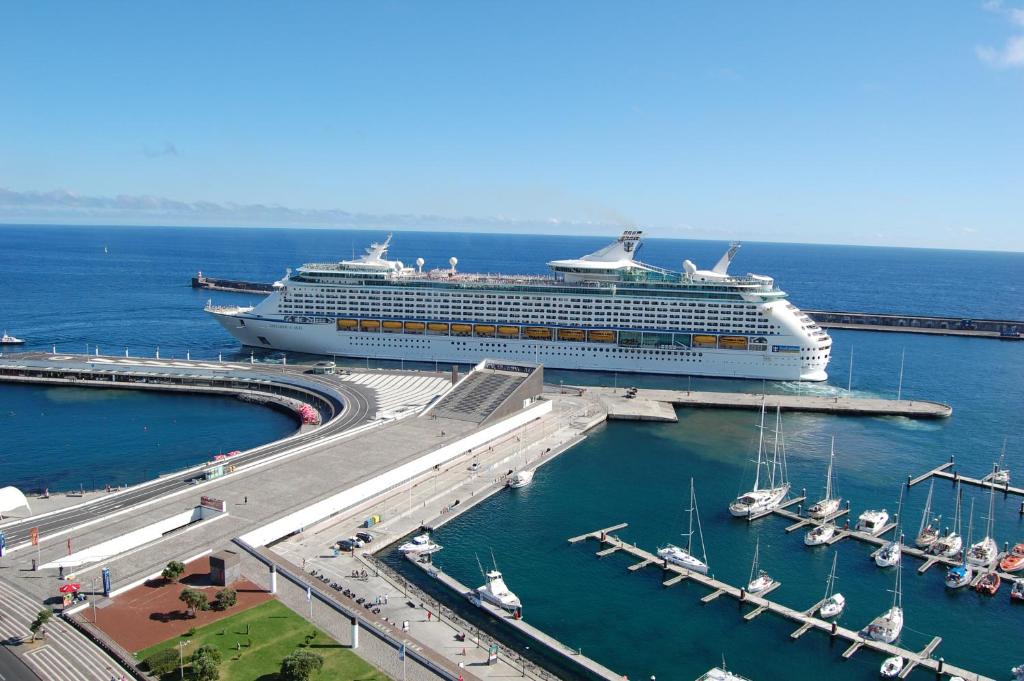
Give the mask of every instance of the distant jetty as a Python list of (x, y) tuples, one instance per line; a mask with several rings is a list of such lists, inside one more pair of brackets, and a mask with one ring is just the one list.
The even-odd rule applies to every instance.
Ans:
[[(859, 330), (993, 338), (1007, 340), (1024, 340), (1024, 320), (979, 319), (956, 317), (907, 315), (903, 314), (805, 310), (804, 312), (823, 328), (851, 330)], [(258, 294), (268, 294), (273, 291), (273, 283), (255, 282), (209, 277), (199, 274), (191, 279), (191, 288)]]

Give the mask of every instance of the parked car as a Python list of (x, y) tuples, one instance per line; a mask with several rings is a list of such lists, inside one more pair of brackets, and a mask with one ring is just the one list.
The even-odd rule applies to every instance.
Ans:
[(343, 539), (338, 544), (338, 548), (343, 551), (352, 551), (357, 547), (351, 539)]
[(364, 543), (368, 543), (372, 542), (374, 538), (372, 534), (366, 531), (362, 531), (356, 533), (356, 538), (360, 540)]
[(477, 461), (473, 461), (468, 468), (469, 471), (475, 472), (479, 470), (481, 466), (481, 464)]

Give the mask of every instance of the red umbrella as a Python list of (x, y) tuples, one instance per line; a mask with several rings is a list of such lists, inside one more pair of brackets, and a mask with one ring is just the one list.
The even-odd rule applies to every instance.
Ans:
[(77, 593), (83, 586), (79, 583), (67, 583), (59, 586), (59, 593)]

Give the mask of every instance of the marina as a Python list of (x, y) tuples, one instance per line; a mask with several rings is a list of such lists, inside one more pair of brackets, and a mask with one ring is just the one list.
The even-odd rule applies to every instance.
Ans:
[(687, 570), (660, 560), (654, 554), (624, 541), (612, 533), (625, 528), (627, 523), (620, 524), (568, 538), (569, 544), (575, 544), (588, 540), (595, 540), (603, 547), (614, 548), (640, 561), (643, 566), (657, 565), (662, 571), (696, 582), (712, 591), (702, 598), (702, 602), (708, 603), (724, 595), (754, 607), (742, 616), (747, 622), (766, 612), (776, 614), (800, 625), (791, 635), (792, 639), (800, 638), (809, 631), (816, 630), (823, 632), (834, 638), (844, 639), (850, 644), (841, 657), (848, 659), (860, 650), (866, 648), (885, 655), (904, 657), (908, 662), (899, 678), (906, 678), (915, 667), (923, 667), (941, 676), (972, 678), (981, 681), (992, 681), (986, 677), (934, 658), (933, 654), (942, 640), (935, 636), (923, 650), (915, 651), (866, 637), (862, 631), (856, 631), (816, 617), (812, 614), (823, 604), (821, 600), (805, 610), (797, 610), (764, 597), (764, 593), (755, 595), (709, 576)]

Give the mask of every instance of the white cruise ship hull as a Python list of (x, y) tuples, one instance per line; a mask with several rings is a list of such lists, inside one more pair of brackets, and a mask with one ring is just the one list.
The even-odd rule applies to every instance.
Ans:
[(338, 331), (333, 319), (326, 319), (327, 323), (292, 323), (270, 318), (259, 318), (248, 310), (228, 311), (214, 309), (210, 311), (227, 331), (244, 345), (281, 351), (360, 358), (474, 364), (486, 358), (531, 362), (555, 369), (707, 376), (750, 379), (825, 381), (827, 359), (809, 367), (799, 356), (780, 353), (713, 349), (663, 350), (647, 353), (601, 344), (581, 342), (535, 341), (520, 339), (461, 337), (441, 335), (348, 331)]

